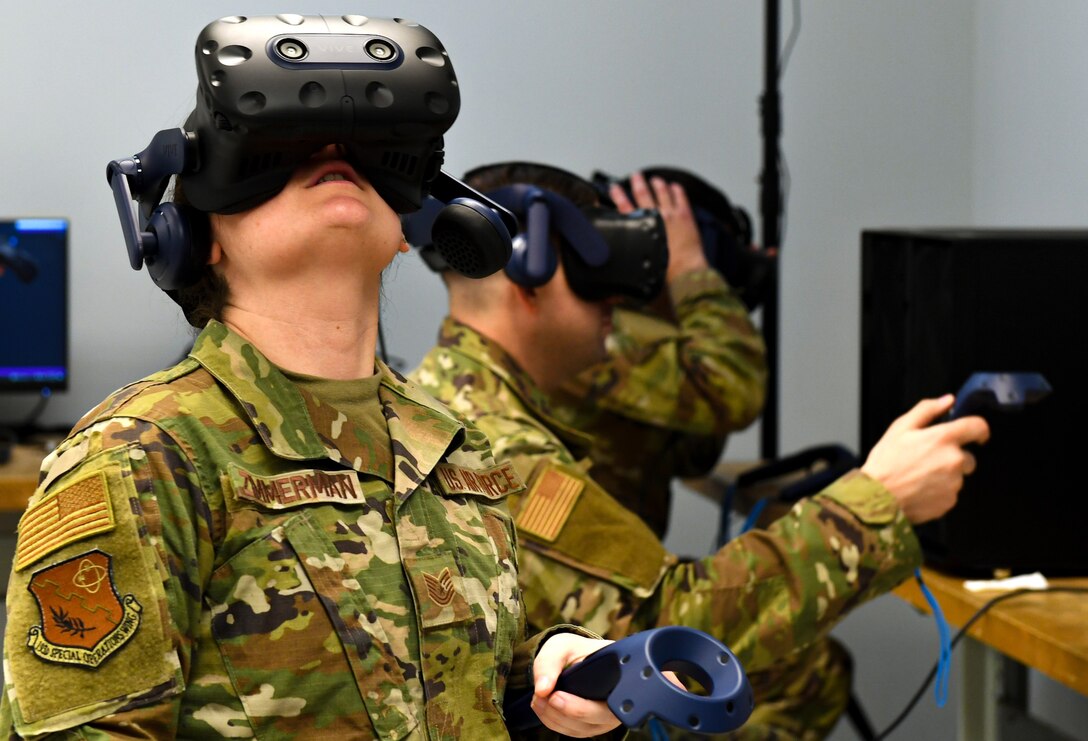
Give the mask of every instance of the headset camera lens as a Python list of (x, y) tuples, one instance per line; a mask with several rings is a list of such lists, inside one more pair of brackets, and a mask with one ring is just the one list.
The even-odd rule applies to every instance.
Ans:
[(294, 39), (284, 39), (277, 43), (276, 48), (279, 54), (283, 57), (289, 60), (294, 61), (300, 60), (306, 56), (307, 52), (306, 46), (299, 41)]
[(379, 61), (388, 61), (395, 56), (395, 50), (391, 44), (381, 39), (374, 39), (365, 44), (365, 49), (368, 55)]

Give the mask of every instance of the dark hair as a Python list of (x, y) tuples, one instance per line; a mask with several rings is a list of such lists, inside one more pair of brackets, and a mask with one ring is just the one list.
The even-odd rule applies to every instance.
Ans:
[(591, 182), (575, 174), (557, 167), (538, 163), (519, 161), (511, 161), (477, 167), (465, 173), (464, 178), (466, 183), (477, 190), (485, 193), (513, 184), (528, 184), (551, 191), (565, 198), (580, 208), (586, 208), (598, 205), (600, 199), (596, 189)]
[[(200, 330), (212, 319), (221, 320), (223, 308), (226, 304), (228, 295), (228, 286), (225, 280), (208, 265), (205, 265), (198, 280), (191, 286), (165, 292), (181, 307), (188, 324)], [(193, 239), (202, 243), (203, 250), (198, 250), (198, 254), (209, 254), (211, 245), (210, 215), (192, 208), (185, 194), (182, 182), (175, 178), (171, 200), (179, 206), (183, 206), (188, 214)]]

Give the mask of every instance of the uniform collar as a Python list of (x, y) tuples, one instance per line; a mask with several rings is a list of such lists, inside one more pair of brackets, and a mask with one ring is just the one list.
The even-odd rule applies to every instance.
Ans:
[(459, 353), (484, 366), (502, 380), (534, 416), (557, 435), (572, 449), (588, 449), (592, 441), (591, 437), (559, 420), (552, 410), (548, 396), (540, 389), (529, 375), (505, 349), (495, 342), (467, 325), (447, 316), (439, 333), (438, 346)]
[(269, 450), (278, 457), (293, 460), (326, 458), (366, 474), (380, 477), (393, 484), (395, 495), (405, 496), (417, 487), (444, 456), (464, 440), (464, 426), (439, 403), (380, 361), (375, 364), (382, 378), (378, 393), (392, 442), (394, 471), (376, 466), (364, 443), (351, 434), (356, 428), (344, 423), (346, 417), (333, 408), (301, 390), (284, 376), (256, 347), (221, 323), (212, 320), (197, 338), (190, 355), (213, 375), (239, 403)]

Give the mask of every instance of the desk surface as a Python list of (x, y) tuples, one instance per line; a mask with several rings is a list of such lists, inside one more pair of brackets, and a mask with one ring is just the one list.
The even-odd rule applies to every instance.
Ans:
[[(973, 625), (968, 634), (974, 638), (1084, 695), (1088, 695), (1088, 593), (1039, 593), (1014, 597), (993, 607)], [(981, 606), (1002, 592), (991, 591), (974, 593), (964, 589), (962, 579), (923, 567), (923, 577), (928, 587), (937, 599), (947, 619), (953, 626), (962, 627)], [(915, 580), (910, 578), (895, 590), (895, 594), (925, 612), (929, 612), (929, 607)], [(1072, 586), (1088, 588), (1088, 577), (1049, 579), (1051, 586)]]
[(22, 512), (36, 487), (39, 467), (45, 453), (41, 446), (19, 445), (12, 448), (10, 461), (0, 465), (0, 512)]

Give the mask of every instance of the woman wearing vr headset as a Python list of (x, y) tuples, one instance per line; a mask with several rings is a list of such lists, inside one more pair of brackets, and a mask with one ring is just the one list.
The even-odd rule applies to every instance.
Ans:
[[(467, 173), (468, 184), (493, 197), (542, 190), (553, 193), (547, 209), (532, 212), (539, 198), (507, 201), (523, 222), (507, 272), (474, 283), (446, 271), (451, 310), (435, 346), (411, 375), (426, 389), (477, 423), (491, 441), (498, 460), (512, 462), (528, 487), (510, 498), (520, 539), (521, 580), (531, 625), (568, 620), (615, 639), (657, 626), (682, 625), (706, 631), (732, 648), (748, 674), (769, 669), (824, 636), (848, 610), (887, 591), (910, 575), (922, 556), (910, 524), (937, 517), (953, 505), (964, 476), (973, 470), (974, 458), (961, 446), (987, 438), (986, 423), (978, 417), (929, 426), (951, 407), (952, 397), (924, 401), (894, 423), (859, 471), (850, 472), (764, 530), (753, 531), (702, 559), (681, 559), (667, 551), (651, 527), (594, 477), (592, 438), (556, 417), (549, 397), (575, 374), (603, 358), (615, 297), (638, 298), (651, 279), (620, 284), (613, 273), (597, 270), (582, 243), (592, 225), (578, 225), (555, 206), (561, 201), (581, 211), (595, 206), (598, 198), (592, 185), (571, 173), (534, 163), (501, 163)], [(736, 738), (809, 738), (806, 728), (775, 727), (773, 717), (759, 715), (758, 709)], [(658, 273), (657, 288), (665, 274), (664, 264), (637, 260)]]
[[(198, 281), (169, 289), (201, 334), (182, 363), (120, 389), (85, 417), (43, 465), (43, 479), (22, 521), (9, 593), (1, 728), (14, 738), (56, 733), (83, 738), (461, 739), (506, 737), (502, 700), (507, 683), (535, 690), (533, 708), (549, 728), (577, 737), (605, 733), (619, 724), (606, 705), (552, 690), (560, 669), (608, 643), (572, 626), (555, 626), (525, 642), (513, 526), (503, 499), (523, 486), (510, 465), (497, 465), (483, 434), (375, 358), (381, 273), (405, 246), (398, 217), (373, 181), (336, 145), (310, 147), (277, 191), (255, 204), (208, 213), (184, 207)], [(195, 203), (185, 172), (178, 177), (174, 201)], [(419, 33), (391, 23), (389, 34)]]

